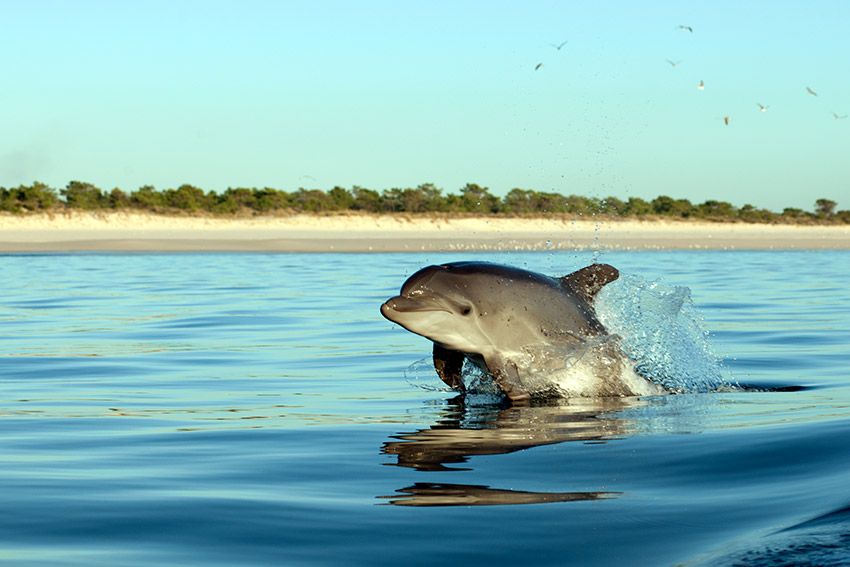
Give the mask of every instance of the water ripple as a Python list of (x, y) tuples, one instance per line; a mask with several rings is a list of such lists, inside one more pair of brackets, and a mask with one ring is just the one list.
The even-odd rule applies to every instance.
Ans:
[[(0, 255), (0, 274), (8, 285), (0, 301), (0, 443), (0, 540), (0, 560), (15, 564), (122, 565), (254, 565), (346, 562), (352, 564), (518, 563), (604, 565), (710, 564), (837, 563), (850, 552), (846, 539), (850, 454), (850, 299), (839, 282), (847, 281), (850, 256), (847, 252), (603, 252), (598, 259), (617, 265), (623, 275), (618, 315), (623, 332), (650, 322), (627, 308), (636, 295), (645, 313), (659, 315), (672, 299), (682, 298), (685, 319), (656, 317), (655, 331), (686, 329), (696, 341), (670, 349), (672, 373), (714, 379), (712, 355), (722, 360), (722, 371), (756, 390), (682, 394), (592, 408), (575, 401), (542, 407), (507, 408), (483, 397), (460, 405), (449, 392), (409, 384), (405, 370), (430, 355), (431, 343), (382, 320), (377, 306), (422, 265), (471, 257), (448, 254), (348, 254)], [(594, 259), (589, 251), (474, 255), (554, 275), (566, 274)], [(416, 383), (441, 385), (426, 362)], [(514, 537), (493, 537), (494, 526), (509, 526)], [(660, 295), (643, 295), (651, 281)]]

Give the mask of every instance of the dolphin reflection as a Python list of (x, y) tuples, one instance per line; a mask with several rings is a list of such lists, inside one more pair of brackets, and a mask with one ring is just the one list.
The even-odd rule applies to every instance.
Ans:
[[(425, 471), (464, 471), (472, 468), (446, 466), (466, 463), (472, 456), (506, 454), (534, 447), (571, 441), (602, 443), (634, 433), (635, 427), (631, 421), (614, 415), (618, 411), (647, 404), (637, 398), (573, 399), (567, 404), (499, 407), (466, 405), (460, 396), (450, 401), (443, 414), (431, 427), (408, 433), (400, 433), (381, 447), (382, 454), (396, 456), (396, 461), (385, 464)], [(618, 492), (531, 492), (516, 490), (506, 490), (479, 485), (420, 482), (397, 490), (395, 495), (379, 497), (396, 506), (456, 506), (522, 504), (592, 500), (619, 496)]]
[(450, 401), (443, 416), (431, 427), (411, 433), (400, 433), (382, 445), (382, 453), (397, 456), (397, 462), (388, 464), (428, 471), (457, 470), (471, 470), (467, 468), (445, 467), (446, 464), (466, 463), (471, 456), (504, 454), (539, 446), (571, 441), (600, 442), (630, 434), (634, 429), (629, 420), (609, 415), (614, 412), (647, 404), (637, 398), (572, 399), (569, 404), (500, 407), (496, 406), (468, 406), (457, 398)]
[(398, 495), (380, 496), (380, 498), (389, 500), (388, 504), (413, 507), (446, 506), (471, 506), (532, 504), (555, 502), (582, 501), (616, 497), (622, 493), (612, 492), (535, 492), (495, 489), (486, 486), (474, 485), (431, 483), (416, 483), (412, 486), (397, 490)]

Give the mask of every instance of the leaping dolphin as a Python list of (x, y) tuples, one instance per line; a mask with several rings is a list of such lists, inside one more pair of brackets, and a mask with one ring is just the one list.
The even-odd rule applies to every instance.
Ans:
[(616, 335), (609, 335), (596, 316), (592, 303), (600, 288), (619, 277), (618, 269), (606, 264), (594, 264), (563, 277), (556, 278), (517, 268), (484, 262), (455, 262), (422, 268), (404, 283), (398, 296), (392, 297), (380, 306), (383, 316), (408, 330), (432, 340), (434, 365), (440, 378), (453, 389), (464, 391), (462, 372), (464, 361), (468, 360), (487, 371), (504, 394), (514, 403), (522, 403), (537, 395), (586, 396), (634, 396), (666, 393), (661, 387), (637, 375), (631, 363), (620, 350)]

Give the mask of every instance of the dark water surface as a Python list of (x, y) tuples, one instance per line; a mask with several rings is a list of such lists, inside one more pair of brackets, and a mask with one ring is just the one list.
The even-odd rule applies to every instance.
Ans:
[(797, 390), (697, 393), (638, 400), (587, 401), (526, 408), (454, 403), (435, 377), (412, 379), (408, 367), (429, 355), (431, 343), (381, 319), (377, 308), (417, 268), (440, 260), (490, 259), (553, 274), (565, 274), (591, 261), (590, 254), (551, 253), (460, 256), (443, 254), (301, 255), (0, 255), (0, 390), (0, 561), (11, 564), (104, 565), (490, 564), (617, 565), (850, 565), (850, 252), (612, 252), (602, 256), (625, 274), (688, 288), (727, 377), (754, 386)]

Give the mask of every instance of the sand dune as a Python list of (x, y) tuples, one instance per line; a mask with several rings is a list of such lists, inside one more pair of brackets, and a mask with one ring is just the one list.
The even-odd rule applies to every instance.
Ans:
[(292, 252), (333, 251), (339, 252), (386, 251), (580, 249), (591, 248), (612, 249), (850, 249), (850, 226), (812, 226), (660, 221), (612, 221), (504, 218), (448, 218), (383, 215), (301, 215), (239, 219), (168, 216), (133, 213), (72, 213), (57, 215), (0, 215), (0, 252), (101, 251), (269, 251)]

